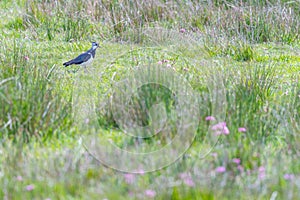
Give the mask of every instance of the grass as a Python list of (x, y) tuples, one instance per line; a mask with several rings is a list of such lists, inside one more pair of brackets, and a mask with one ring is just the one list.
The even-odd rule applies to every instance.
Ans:
[[(299, 76), (300, 64), (299, 1), (179, 1), (89, 1), (67, 1), (5, 0), (0, 2), (0, 122), (0, 198), (8, 199), (177, 199), (298, 199), (300, 195), (299, 156), (300, 89)], [(174, 138), (177, 127), (173, 123), (179, 119), (190, 119), (196, 124), (195, 139), (189, 149), (174, 163), (151, 173), (130, 174), (112, 169), (101, 164), (90, 151), (96, 152), (96, 146), (86, 146), (87, 141), (82, 138), (90, 136), (91, 132), (98, 133), (94, 139), (105, 145), (110, 139), (119, 147), (136, 151), (149, 152), (165, 146)], [(130, 123), (157, 128), (164, 119), (172, 127), (149, 139), (139, 139), (125, 136), (116, 120), (116, 107), (111, 100), (118, 82), (128, 74), (133, 75), (139, 67), (150, 66), (167, 69), (187, 82), (193, 90), (192, 96), (179, 100), (169, 89), (158, 84), (149, 84), (137, 88), (137, 93), (131, 96), (131, 107), (126, 116), (132, 117)], [(93, 65), (89, 67), (89, 74), (75, 67), (63, 68), (62, 63), (88, 49), (92, 40), (100, 42)], [(224, 120), (230, 133), (216, 138), (210, 127)], [(84, 108), (77, 113), (76, 101), (97, 103), (96, 116), (89, 115), (91, 108)], [(193, 109), (179, 116), (175, 111), (179, 104), (189, 100)], [(156, 164), (150, 159), (141, 161), (149, 168)], [(140, 74), (138, 78), (155, 78), (164, 77)], [(167, 80), (176, 83), (176, 77), (165, 75)], [(214, 116), (217, 121), (205, 121), (206, 116)], [(182, 80), (180, 84), (184, 91), (189, 91)], [(193, 110), (199, 110), (200, 115), (193, 115)], [(133, 161), (128, 167), (136, 167)]]

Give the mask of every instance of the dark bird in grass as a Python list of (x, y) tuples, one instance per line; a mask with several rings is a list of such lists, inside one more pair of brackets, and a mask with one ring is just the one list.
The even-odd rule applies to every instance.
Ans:
[(77, 57), (67, 62), (66, 62), (62, 64), (66, 67), (73, 64), (85, 67), (90, 64), (95, 57), (96, 50), (99, 46), (98, 43), (94, 42), (92, 42), (92, 46), (89, 50), (84, 53), (81, 54)]

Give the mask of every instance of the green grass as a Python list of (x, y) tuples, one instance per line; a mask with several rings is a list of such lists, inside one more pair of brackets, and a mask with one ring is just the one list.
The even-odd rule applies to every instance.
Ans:
[[(293, 1), (201, 1), (121, 1), (69, 1), (5, 0), (0, 2), (0, 108), (0, 199), (151, 199), (151, 193), (155, 192), (156, 199), (300, 199), (300, 170), (299, 154), (300, 144), (300, 66), (299, 1)], [(159, 135), (145, 140), (125, 136), (115, 120), (111, 99), (116, 84), (128, 74), (132, 74), (140, 67), (150, 66), (166, 67), (186, 80), (195, 92), (192, 98), (201, 114), (196, 118), (197, 128), (193, 144), (178, 161), (158, 171), (128, 176), (123, 173), (104, 166), (88, 153), (88, 149), (80, 136), (88, 136), (94, 130), (101, 141), (113, 140), (117, 146), (133, 150), (140, 148), (145, 152), (162, 147), (174, 138), (175, 126)], [(189, 117), (189, 113), (176, 117), (174, 110), (178, 104), (176, 96), (162, 85), (149, 84), (142, 87), (131, 97), (132, 109), (128, 115), (136, 118), (133, 123), (152, 126), (166, 114), (169, 125), (179, 118)], [(88, 49), (91, 41), (98, 41), (101, 47), (97, 51), (95, 59), (87, 74), (75, 67), (63, 68), (62, 63)], [(204, 118), (211, 115), (225, 122), (230, 132), (217, 140), (210, 131), (210, 123)], [(86, 110), (76, 113), (78, 96), (81, 102), (96, 102), (96, 116), (86, 116)], [(158, 102), (162, 102), (158, 115), (150, 108)], [(221, 166), (227, 168), (223, 174), (215, 170)], [(238, 132), (239, 127), (245, 127), (247, 132)], [(233, 162), (233, 158), (239, 158), (240, 164)], [(218, 98), (225, 100), (218, 103)], [(213, 150), (206, 152), (213, 145)]]

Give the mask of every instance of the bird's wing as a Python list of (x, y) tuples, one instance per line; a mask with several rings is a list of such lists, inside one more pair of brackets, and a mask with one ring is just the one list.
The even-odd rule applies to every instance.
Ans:
[(92, 53), (85, 52), (87, 53), (83, 53), (81, 54), (77, 57), (70, 61), (72, 61), (72, 64), (82, 64), (84, 62), (88, 61), (92, 55), (90, 54)]

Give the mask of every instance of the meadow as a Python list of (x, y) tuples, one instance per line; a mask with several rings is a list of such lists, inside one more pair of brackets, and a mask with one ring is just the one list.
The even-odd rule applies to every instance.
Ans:
[[(181, 1), (153, 0), (148, 1), (126, 0), (1, 0), (0, 6), (0, 199), (6, 199), (211, 199), (300, 199), (300, 2), (281, 0), (220, 1), (212, 0)], [(90, 153), (99, 147), (88, 145), (99, 140), (104, 146), (112, 140), (118, 147), (133, 150), (141, 148), (145, 153), (161, 148), (172, 141), (178, 128), (174, 122), (179, 119), (186, 120), (194, 125), (192, 142), (175, 161), (153, 170), (154, 160), (143, 160), (144, 167), (131, 173), (136, 163), (128, 166), (108, 166)], [(122, 92), (114, 91), (126, 76), (133, 77), (137, 74), (142, 80), (159, 80), (160, 76), (147, 76), (137, 70), (148, 68), (155, 70), (166, 69), (165, 78), (181, 90), (193, 95), (181, 99), (165, 87), (151, 83), (139, 88), (137, 95), (132, 97), (132, 108), (126, 116), (119, 109), (123, 99)], [(128, 120), (132, 115), (139, 125), (160, 125), (166, 121), (171, 127), (166, 135), (142, 139), (132, 138), (122, 132), (134, 122)], [(65, 68), (62, 64), (90, 48), (92, 40), (100, 44), (88, 73), (75, 65)], [(95, 103), (96, 107), (93, 118), (84, 108), (77, 108), (76, 100)], [(180, 116), (173, 112), (180, 102), (188, 110)], [(115, 93), (122, 96), (110, 105)], [(151, 108), (157, 100), (164, 103)], [(132, 160), (125, 156), (120, 159), (125, 162)], [(120, 160), (106, 157), (110, 161)], [(190, 133), (188, 128), (182, 132)], [(88, 141), (92, 131), (93, 137)], [(125, 123), (123, 128), (119, 122)]]

